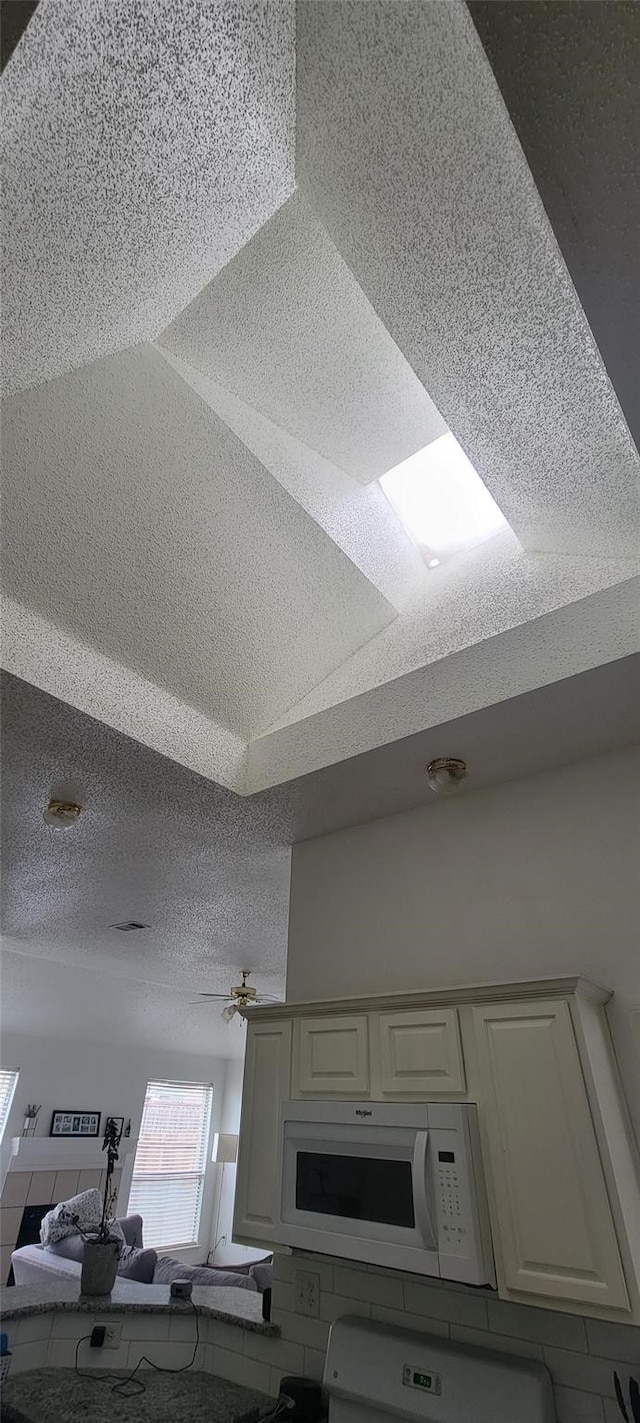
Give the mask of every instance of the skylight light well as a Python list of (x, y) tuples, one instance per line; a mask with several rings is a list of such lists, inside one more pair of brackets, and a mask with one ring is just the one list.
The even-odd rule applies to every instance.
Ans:
[(456, 553), (476, 547), (508, 527), (505, 518), (453, 435), (449, 431), (382, 476), (378, 482), (430, 568)]

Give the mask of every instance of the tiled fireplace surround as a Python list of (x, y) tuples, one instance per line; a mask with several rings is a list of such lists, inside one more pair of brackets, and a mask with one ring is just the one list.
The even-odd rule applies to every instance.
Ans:
[[(104, 1186), (105, 1170), (100, 1140), (35, 1138), (14, 1138), (11, 1159), (0, 1198), (0, 1283), (6, 1283), (25, 1207), (55, 1204), (87, 1189)], [(127, 1138), (125, 1152), (121, 1152), (122, 1165), (114, 1172), (114, 1190), (119, 1192), (123, 1173), (130, 1177), (136, 1145), (135, 1139)]]
[[(330, 1321), (344, 1314), (356, 1314), (483, 1347), (544, 1361), (553, 1379), (558, 1423), (623, 1423), (614, 1396), (613, 1373), (616, 1369), (628, 1394), (628, 1375), (640, 1373), (640, 1329), (498, 1301), (494, 1292), (450, 1285), (325, 1257), (301, 1255), (276, 1257), (272, 1317), (280, 1332), (278, 1339), (211, 1319), (201, 1321), (201, 1345), (195, 1366), (219, 1376), (276, 1395), (284, 1372), (321, 1378)], [(143, 1353), (170, 1367), (180, 1367), (188, 1358), (193, 1335), (193, 1319), (166, 1315), (123, 1314), (122, 1344), (117, 1351), (86, 1353), (82, 1367), (131, 1369)], [(87, 1314), (50, 1311), (24, 1320), (9, 1328), (16, 1372), (46, 1365), (73, 1367), (77, 1340), (87, 1333)], [(319, 1317), (310, 1319), (295, 1310), (295, 1272), (301, 1269), (315, 1272), (320, 1278)]]

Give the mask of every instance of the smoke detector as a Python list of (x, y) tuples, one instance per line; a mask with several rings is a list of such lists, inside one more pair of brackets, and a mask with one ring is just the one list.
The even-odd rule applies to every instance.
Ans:
[(55, 829), (68, 828), (76, 823), (83, 808), (76, 802), (57, 799), (50, 799), (43, 812), (43, 817), (46, 824)]
[(436, 794), (447, 795), (457, 790), (468, 775), (468, 769), (465, 762), (457, 758), (447, 757), (438, 757), (429, 762), (426, 769), (428, 783), (430, 787)]

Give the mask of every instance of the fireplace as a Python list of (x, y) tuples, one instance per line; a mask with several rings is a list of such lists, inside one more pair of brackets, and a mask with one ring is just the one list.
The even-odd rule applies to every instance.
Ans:
[[(48, 1211), (52, 1209), (55, 1202), (25, 1206), (14, 1248), (16, 1250), (25, 1246), (40, 1243), (40, 1228), (42, 1220)], [(13, 1266), (11, 1266), (6, 1282), (7, 1286), (15, 1285)]]
[[(51, 1206), (90, 1188), (104, 1189), (105, 1162), (100, 1143), (94, 1139), (59, 1139), (44, 1137), (21, 1137), (12, 1139), (12, 1153), (0, 1200), (0, 1284), (14, 1282), (10, 1256), (16, 1248), (39, 1241), (40, 1222)], [(128, 1138), (121, 1145), (120, 1160), (114, 1174), (114, 1189), (118, 1192), (116, 1214), (125, 1214), (137, 1144), (137, 1139)]]

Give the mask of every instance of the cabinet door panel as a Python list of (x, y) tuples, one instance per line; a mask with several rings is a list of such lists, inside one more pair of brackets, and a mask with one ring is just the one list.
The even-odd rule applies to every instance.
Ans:
[(506, 1290), (617, 1308), (630, 1307), (602, 1168), (568, 1005), (560, 1000), (545, 1003), (507, 1004), (474, 1009), (491, 1171), (497, 1207), (494, 1228), (499, 1235), (504, 1283)]
[(421, 1095), (430, 1093), (465, 1092), (464, 1070), (457, 1013), (454, 1009), (380, 1013), (377, 1021), (380, 1058), (380, 1078), (382, 1090), (385, 1094)]
[(290, 1021), (248, 1026), (234, 1216), (234, 1237), (257, 1242), (276, 1243), (280, 1212), (281, 1182), (281, 1102), (289, 1098), (292, 1033)]
[(350, 1016), (343, 1015), (333, 1017), (300, 1019), (298, 1031), (295, 1081), (297, 1093), (330, 1096), (336, 1094), (369, 1095), (368, 1024), (366, 1015)]

